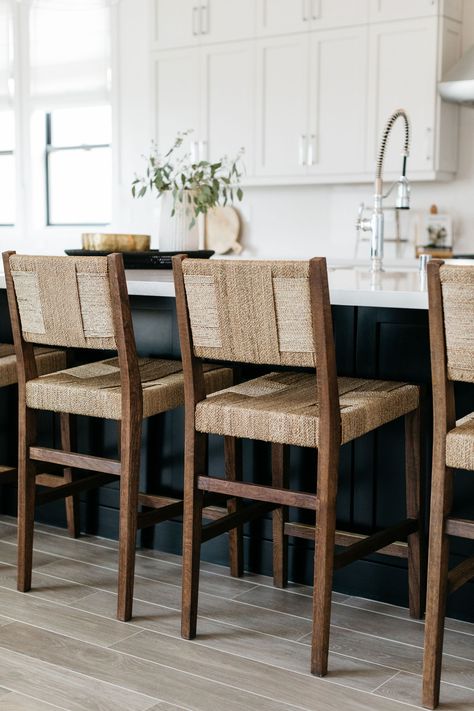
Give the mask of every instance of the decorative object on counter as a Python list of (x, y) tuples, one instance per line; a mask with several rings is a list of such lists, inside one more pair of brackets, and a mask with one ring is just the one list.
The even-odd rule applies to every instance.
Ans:
[(82, 233), (82, 239), (83, 249), (91, 251), (106, 251), (107, 253), (118, 252), (142, 252), (150, 249), (150, 235), (99, 233)]
[(150, 155), (145, 158), (147, 162), (146, 173), (143, 177), (136, 176), (132, 184), (132, 196), (143, 197), (148, 191), (155, 192), (162, 198), (159, 234), (159, 244), (161, 249), (180, 251), (196, 250), (199, 245), (199, 231), (197, 221), (198, 215), (205, 215), (212, 208), (242, 199), (243, 193), (240, 183), (242, 172), (241, 159), (242, 149), (233, 160), (225, 156), (214, 162), (203, 160), (195, 161), (190, 153), (182, 152), (184, 138), (192, 131), (187, 131), (178, 134), (173, 146), (162, 156), (156, 144), (152, 144)]
[(430, 208), (430, 212), (426, 215), (422, 215), (418, 231), (416, 250), (417, 257), (423, 254), (428, 254), (434, 257), (448, 258), (452, 257), (453, 249), (452, 220), (450, 215), (446, 214), (439, 214), (437, 205), (433, 204)]
[[(384, 241), (384, 223), (383, 200), (389, 196), (396, 184), (397, 187), (396, 209), (408, 209), (410, 205), (410, 187), (406, 175), (406, 162), (409, 154), (410, 134), (410, 126), (407, 114), (404, 109), (397, 109), (390, 117), (384, 130), (376, 165), (374, 204), (372, 215), (370, 219), (362, 217), (364, 206), (360, 206), (356, 226), (357, 230), (367, 231), (371, 233), (371, 271), (383, 271)], [(385, 195), (383, 193), (383, 180), (382, 176), (384, 155), (388, 138), (395, 122), (400, 116), (405, 122), (405, 136), (402, 154), (403, 158), (402, 173), (398, 181), (394, 182)]]
[[(177, 254), (181, 254), (183, 250), (163, 252), (159, 250), (150, 250), (139, 252), (123, 252), (123, 258), (125, 269), (172, 269), (172, 257)], [(100, 251), (86, 250), (68, 249), (64, 252), (69, 256), (75, 257), (86, 256), (107, 256), (117, 250), (108, 250)], [(187, 256), (197, 259), (208, 259), (214, 254), (214, 250), (186, 250)]]
[(241, 254), (242, 248), (238, 241), (240, 230), (240, 219), (237, 211), (231, 206), (226, 206), (218, 206), (208, 211), (205, 221), (205, 241), (206, 247), (212, 249), (218, 254), (225, 254), (231, 251), (235, 254)]

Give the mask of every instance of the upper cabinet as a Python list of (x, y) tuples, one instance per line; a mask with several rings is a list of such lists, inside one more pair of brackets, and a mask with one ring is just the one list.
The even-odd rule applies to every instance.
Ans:
[(255, 37), (256, 19), (256, 6), (254, 0), (153, 0), (154, 28), (154, 49), (177, 48), (205, 43), (224, 42)]
[(309, 31), (318, 29), (339, 27), (347, 25), (365, 24), (368, 19), (368, 0), (258, 0), (258, 7), (257, 30), (259, 36), (276, 35)]
[(370, 0), (370, 20), (375, 22), (397, 20), (405, 20), (415, 18), (441, 15), (459, 21), (462, 19), (462, 0)]
[[(247, 183), (264, 184), (367, 182), (373, 180), (376, 158), (385, 124), (394, 110), (404, 107), (411, 120), (411, 144), (407, 171), (411, 180), (450, 179), (457, 170), (458, 107), (441, 101), (436, 86), (445, 72), (460, 58), (462, 0), (149, 0), (153, 9), (153, 45), (156, 139), (165, 149), (179, 130), (194, 129), (189, 146), (196, 158), (216, 159), (225, 154), (233, 155), (242, 145), (246, 150)], [(397, 177), (401, 167), (402, 123), (397, 122), (389, 139), (383, 172), (387, 180)]]

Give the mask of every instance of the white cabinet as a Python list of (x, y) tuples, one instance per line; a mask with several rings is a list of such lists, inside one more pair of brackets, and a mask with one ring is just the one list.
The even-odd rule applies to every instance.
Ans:
[(255, 48), (253, 43), (243, 42), (211, 46), (201, 49), (201, 105), (200, 139), (204, 142), (202, 156), (213, 161), (227, 154), (232, 159), (243, 146), (245, 152), (243, 160), (248, 174), (252, 176), (254, 169), (254, 133), (255, 81)]
[(191, 143), (199, 140), (200, 120), (200, 87), (199, 48), (194, 49), (172, 50), (154, 55), (154, 95), (155, 139), (161, 153), (166, 152), (173, 143), (178, 131), (195, 129), (186, 142), (185, 149), (190, 149)]
[(258, 10), (257, 29), (259, 36), (286, 34), (328, 28), (334, 28), (367, 23), (368, 17), (368, 6), (369, 0), (258, 0)]
[(205, 43), (224, 42), (250, 38), (255, 35), (256, 21), (256, 9), (255, 0), (152, 0), (154, 17), (154, 49), (164, 49), (182, 47)]
[(374, 22), (398, 20), (405, 20), (413, 18), (442, 15), (460, 21), (462, 17), (462, 0), (370, 0), (370, 20)]
[(257, 175), (282, 176), (297, 176), (306, 174), (308, 126), (309, 54), (309, 35), (291, 35), (283, 37), (261, 40), (258, 44), (257, 85), (257, 152), (256, 171)]
[(255, 76), (254, 47), (252, 43), (244, 42), (159, 52), (154, 55), (154, 82), (155, 136), (160, 152), (165, 152), (172, 144), (178, 131), (193, 130), (182, 146), (197, 159), (208, 159), (214, 161), (227, 154), (232, 159), (243, 146), (245, 150), (244, 162), (248, 173), (252, 175), (254, 164), (254, 136)]
[[(257, 131), (257, 175), (311, 176), (322, 175), (331, 176), (357, 173), (363, 171), (366, 158), (365, 151), (367, 76), (367, 27), (354, 27), (344, 29), (262, 40), (259, 47)], [(350, 57), (350, 61), (340, 61), (344, 57)]]
[(367, 123), (367, 49), (368, 29), (364, 26), (314, 33), (311, 37), (310, 109), (308, 160), (308, 170), (310, 174), (332, 175), (357, 174), (364, 170), (366, 150), (364, 137)]
[[(446, 114), (444, 123), (439, 121), (440, 99), (437, 93), (437, 82), (439, 78), (438, 59), (438, 42), (442, 40), (443, 34), (437, 17), (376, 24), (370, 27), (370, 55), (368, 143), (368, 159), (370, 165), (375, 165), (376, 155), (385, 124), (392, 112), (399, 107), (405, 108), (409, 116), (411, 125), (411, 145), (407, 168), (408, 176), (433, 178), (436, 172), (455, 167), (440, 164), (439, 144), (441, 136), (457, 134), (457, 112), (453, 111), (452, 120)], [(402, 167), (400, 154), (403, 143), (403, 122), (396, 123), (389, 139), (384, 166), (385, 173), (395, 176)], [(449, 53), (454, 54), (454, 45)]]

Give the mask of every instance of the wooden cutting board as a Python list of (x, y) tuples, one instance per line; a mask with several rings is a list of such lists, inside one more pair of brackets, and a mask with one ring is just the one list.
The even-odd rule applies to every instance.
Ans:
[(231, 206), (219, 206), (207, 212), (206, 219), (205, 241), (206, 249), (214, 250), (216, 254), (224, 254), (231, 251), (238, 255), (242, 251), (242, 247), (238, 242), (240, 231), (240, 219), (237, 211)]

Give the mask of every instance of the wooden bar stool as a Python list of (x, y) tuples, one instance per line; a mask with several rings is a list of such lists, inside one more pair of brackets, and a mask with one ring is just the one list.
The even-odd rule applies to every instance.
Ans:
[[(10, 313), (17, 356), (19, 393), (19, 430), (18, 589), (26, 592), (31, 588), (34, 515), (35, 502), (42, 503), (90, 489), (120, 477), (120, 521), (119, 532), (118, 619), (129, 620), (132, 612), (136, 530), (182, 514), (182, 500), (139, 494), (140, 443), (142, 419), (175, 408), (184, 402), (182, 365), (180, 361), (138, 358), (136, 349), (122, 257), (117, 254), (106, 257), (31, 257), (8, 252), (3, 255)], [(111, 419), (120, 423), (120, 461), (71, 452), (69, 445), (59, 449), (42, 448), (36, 443), (35, 422), (37, 410), (43, 410)], [(60, 346), (67, 348), (115, 349), (118, 357), (39, 376), (33, 353), (32, 343)], [(85, 477), (36, 495), (35, 477), (37, 461), (94, 472)], [(206, 365), (204, 376), (206, 390), (210, 392), (232, 384), (232, 370)], [(139, 503), (156, 510), (138, 513)]]
[[(66, 366), (66, 355), (63, 351), (50, 348), (38, 347), (34, 349), (37, 371), (41, 375), (60, 370)], [(17, 384), (17, 364), (14, 345), (10, 344), (0, 344), (0, 387), (5, 387)], [(66, 514), (68, 531), (72, 537), (77, 537), (79, 533), (79, 502), (76, 496), (68, 496), (66, 500)], [(64, 469), (63, 476), (46, 474), (38, 474), (36, 483), (46, 486), (55, 486), (61, 483), (72, 481), (72, 474), (70, 469)], [(12, 466), (0, 465), (0, 484), (17, 483), (17, 468)], [(61, 415), (61, 436), (64, 438), (68, 431), (69, 425), (69, 414)]]
[(452, 504), (453, 474), (456, 469), (474, 471), (474, 412), (456, 422), (454, 388), (454, 381), (474, 382), (474, 266), (445, 265), (443, 261), (433, 260), (428, 266), (429, 313), (434, 421), (431, 506), (424, 661), (423, 674), (423, 706), (435, 709), (439, 702), (446, 597), (474, 577), (474, 555), (448, 571), (449, 553), (449, 535), (474, 540), (474, 521), (456, 518), (450, 515)]
[[(203, 263), (182, 257), (174, 257), (174, 273), (186, 395), (185, 468), (182, 635), (192, 639), (196, 633), (200, 551), (201, 543), (273, 509), (276, 579), (285, 582), (284, 555), (287, 534), (312, 537), (315, 542), (313, 609), (312, 673), (326, 675), (333, 571), (376, 550), (385, 553), (399, 552), (402, 538), (408, 538), (409, 597), (412, 616), (421, 617), (420, 552), (420, 487), (419, 392), (416, 386), (400, 383), (337, 377), (326, 263), (323, 258), (304, 262), (214, 261)], [(336, 540), (336, 504), (339, 446), (403, 415), (406, 423), (406, 468), (407, 520), (349, 545), (348, 536)], [(266, 486), (207, 476), (203, 453), (205, 433), (273, 442), (273, 486)], [(203, 384), (202, 358), (291, 367), (297, 370), (273, 372), (206, 397)], [(316, 493), (289, 490), (285, 485), (283, 448), (286, 444), (318, 449)], [(254, 501), (203, 527), (201, 513), (205, 491)], [(285, 521), (285, 510), (289, 505), (315, 511), (317, 527), (300, 531), (297, 525)], [(335, 554), (337, 542), (349, 547)]]

